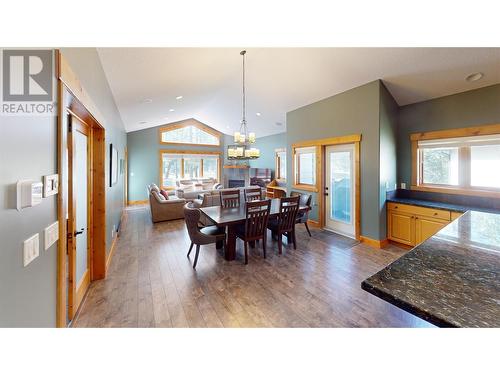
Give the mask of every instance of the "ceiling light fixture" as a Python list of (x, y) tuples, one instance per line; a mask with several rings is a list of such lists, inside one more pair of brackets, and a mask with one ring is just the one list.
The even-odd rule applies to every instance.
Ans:
[(179, 100), (183, 98), (183, 96), (181, 95), (179, 96), (178, 97), (177, 95), (176, 100)]
[(152, 103), (153, 100), (149, 98), (145, 98), (147, 99), (143, 99), (142, 102), (143, 103)]
[(467, 76), (465, 79), (468, 82), (474, 82), (479, 80), (483, 78), (484, 77), (484, 73), (480, 72), (475, 72), (477, 73), (473, 73)]
[(258, 112), (257, 111), (256, 116), (261, 116), (261, 114), (262, 113)]
[(174, 112), (176, 110), (174, 109), (169, 109), (170, 112)]
[(260, 150), (251, 146), (256, 140), (256, 136), (254, 132), (248, 132), (246, 120), (246, 103), (245, 80), (245, 57), (246, 51), (244, 50), (239, 53), (242, 57), (242, 118), (239, 131), (234, 133), (234, 144), (228, 146), (227, 155), (229, 160), (242, 160), (255, 159), (260, 157)]

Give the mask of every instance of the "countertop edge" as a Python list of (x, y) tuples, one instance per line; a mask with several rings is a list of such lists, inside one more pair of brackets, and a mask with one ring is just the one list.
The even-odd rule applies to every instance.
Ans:
[(416, 307), (377, 288), (368, 283), (369, 278), (362, 281), (361, 285), (361, 289), (407, 312), (436, 326), (442, 328), (456, 328), (458, 327), (449, 323), (451, 322), (446, 321), (428, 313), (425, 311)]

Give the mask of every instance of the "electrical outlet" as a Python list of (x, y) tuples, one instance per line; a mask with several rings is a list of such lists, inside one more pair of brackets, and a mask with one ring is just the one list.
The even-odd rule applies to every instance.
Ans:
[(44, 248), (46, 252), (59, 238), (58, 227), (58, 223), (57, 221), (55, 222), (44, 229)]
[(39, 256), (39, 235), (38, 233), (24, 241), (23, 246), (23, 261), (24, 267), (25, 267), (30, 264), (33, 260)]

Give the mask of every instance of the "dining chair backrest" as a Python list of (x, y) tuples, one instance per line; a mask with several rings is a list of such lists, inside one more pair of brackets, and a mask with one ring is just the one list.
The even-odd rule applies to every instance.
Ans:
[(193, 207), (191, 201), (184, 206), (184, 211), (185, 221), (189, 236), (192, 242), (196, 239), (199, 232), (199, 228), (198, 223), (200, 219), (200, 212), (198, 208)]
[(245, 188), (244, 191), (244, 196), (245, 202), (260, 200), (262, 199), (262, 192), (260, 187), (254, 187), (252, 188)]
[(262, 201), (260, 200), (258, 201), (252, 201), (246, 203), (246, 210), (245, 233), (245, 237), (250, 240), (259, 238), (261, 238), (265, 235), (267, 228), (271, 205), (271, 200), (266, 200)]
[(285, 232), (292, 231), (294, 228), (297, 215), (299, 207), (299, 196), (289, 197), (280, 198), (280, 206), (278, 220), (278, 230), (281, 232)]
[(238, 189), (230, 189), (232, 190), (227, 189), (229, 190), (221, 190), (220, 193), (220, 199), (221, 207), (226, 208), (240, 207), (240, 190)]
[(299, 198), (299, 206), (305, 206), (309, 208), (309, 209), (298, 214), (297, 216), (300, 217), (301, 221), (307, 221), (309, 212), (311, 208), (312, 199), (312, 195), (311, 194), (301, 193), (295, 191), (291, 191), (290, 196), (293, 197), (298, 196)]

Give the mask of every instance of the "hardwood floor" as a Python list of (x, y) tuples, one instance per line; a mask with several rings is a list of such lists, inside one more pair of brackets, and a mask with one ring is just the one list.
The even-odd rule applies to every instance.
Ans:
[(73, 323), (73, 327), (427, 327), (431, 325), (363, 291), (360, 286), (361, 281), (382, 268), (403, 254), (405, 250), (392, 246), (382, 250), (374, 249), (350, 239), (313, 228), (311, 239), (302, 225), (297, 226), (297, 250), (285, 244), (282, 256), (278, 256), (277, 243), (268, 238), (267, 259), (262, 258), (262, 248), (249, 249), (249, 264), (244, 266), (242, 242), (238, 241), (236, 261), (228, 262), (219, 254), (214, 245), (202, 246), (196, 271), (192, 269), (193, 256), (190, 260), (186, 256), (190, 244), (183, 219), (153, 225), (146, 207), (135, 207), (127, 209), (121, 235), (117, 242), (107, 279), (95, 282), (91, 286), (81, 310)]

